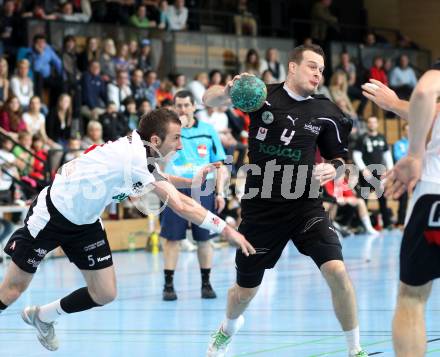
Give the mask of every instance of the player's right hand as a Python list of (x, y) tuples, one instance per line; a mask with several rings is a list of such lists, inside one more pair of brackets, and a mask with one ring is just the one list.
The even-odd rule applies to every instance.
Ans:
[(376, 104), (381, 108), (388, 111), (392, 111), (399, 99), (396, 93), (386, 85), (379, 81), (374, 79), (370, 79), (369, 82), (362, 85), (362, 94), (367, 98), (372, 101)]
[(232, 80), (228, 81), (225, 86), (224, 91), (227, 96), (229, 96), (229, 94), (230, 90), (233, 85), (234, 81), (238, 80), (239, 79), (243, 76), (255, 76), (254, 74), (246, 73), (248, 72), (244, 72), (238, 75), (235, 75)]
[(243, 254), (246, 256), (252, 255), (256, 253), (256, 252), (253, 246), (246, 240), (244, 236), (234, 229), (228, 225), (227, 224), (222, 233), (224, 237), (228, 240), (228, 242), (240, 248)]
[(410, 193), (412, 192), (415, 186), (420, 179), (422, 171), (423, 159), (409, 155), (398, 161), (394, 167), (385, 176), (385, 196), (397, 199), (406, 191)]

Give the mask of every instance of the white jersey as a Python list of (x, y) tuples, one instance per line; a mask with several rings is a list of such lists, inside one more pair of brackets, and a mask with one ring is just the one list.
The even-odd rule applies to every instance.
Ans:
[(421, 180), (426, 181), (432, 182), (440, 184), (440, 113), (435, 119), (431, 135), (431, 139), (427, 147), (425, 155)]
[(120, 202), (130, 196), (135, 196), (141, 194), (144, 188), (155, 180), (153, 175), (148, 169), (146, 151), (138, 133), (134, 130), (131, 140), (127, 137), (88, 150), (83, 155), (64, 165), (52, 184), (50, 192), (51, 200), (58, 211), (67, 219), (76, 225), (90, 224), (97, 221), (107, 205), (114, 201)]

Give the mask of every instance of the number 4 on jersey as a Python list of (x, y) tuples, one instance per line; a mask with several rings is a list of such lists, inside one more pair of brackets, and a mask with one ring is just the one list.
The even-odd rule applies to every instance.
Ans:
[(284, 145), (289, 145), (291, 141), (292, 140), (295, 133), (295, 130), (293, 130), (290, 134), (290, 136), (287, 136), (288, 130), (289, 129), (284, 129), (284, 130), (280, 138), (281, 141), (284, 142)]

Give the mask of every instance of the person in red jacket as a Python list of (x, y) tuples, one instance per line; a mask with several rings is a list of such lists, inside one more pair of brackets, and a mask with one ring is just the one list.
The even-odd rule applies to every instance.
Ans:
[(345, 206), (349, 206), (357, 208), (357, 211), (361, 221), (365, 228), (367, 234), (373, 235), (377, 235), (379, 232), (372, 227), (371, 222), (366, 204), (362, 198), (358, 197), (350, 186), (349, 177), (346, 175), (344, 178), (336, 179), (329, 182), (325, 184), (325, 189), (328, 195), (332, 196), (336, 199), (337, 205), (333, 206), (330, 210), (329, 215), (333, 221), (336, 215), (337, 211), (337, 207)]
[(370, 69), (369, 76), (370, 79), (375, 79), (386, 85), (388, 85), (388, 78), (386, 73), (383, 67), (384, 65), (384, 61), (383, 57), (379, 56), (375, 56), (373, 61), (373, 65)]

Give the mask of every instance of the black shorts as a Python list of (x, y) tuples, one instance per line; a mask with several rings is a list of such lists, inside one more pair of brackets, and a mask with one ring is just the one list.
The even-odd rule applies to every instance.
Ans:
[(400, 280), (407, 285), (416, 286), (424, 285), (432, 280), (440, 277), (440, 185), (423, 182), (419, 182), (414, 192), (408, 213), (408, 217), (403, 236), (400, 254)]
[(83, 225), (75, 225), (64, 217), (54, 206), (50, 198), (50, 186), (42, 190), (31, 206), (27, 215), (24, 226), (13, 233), (4, 250), (19, 268), (29, 273), (35, 273), (39, 264), (48, 253), (60, 245), (66, 255), (80, 270), (99, 270), (113, 265), (111, 251), (102, 222), (98, 219), (95, 223)]
[(254, 247), (257, 254), (247, 257), (238, 250), (236, 254), (237, 284), (242, 287), (252, 288), (260, 285), (265, 269), (273, 268), (279, 259), (284, 248), (290, 240), (294, 243), (299, 252), (305, 255), (310, 256), (318, 267), (331, 260), (343, 260), (342, 249), (339, 239), (320, 201), (310, 203), (304, 202), (300, 204), (291, 206), (291, 210), (295, 210), (294, 215), (290, 210), (289, 215), (295, 217), (285, 222), (257, 224), (259, 223), (242, 221), (239, 230)]

